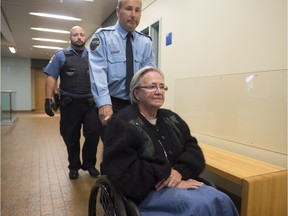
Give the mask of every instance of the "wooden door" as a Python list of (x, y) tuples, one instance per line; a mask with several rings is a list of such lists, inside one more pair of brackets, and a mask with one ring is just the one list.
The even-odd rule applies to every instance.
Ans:
[(45, 92), (45, 86), (46, 76), (43, 72), (43, 69), (41, 68), (32, 68), (32, 76), (34, 76), (34, 80), (35, 86), (34, 90), (35, 100), (35, 111), (40, 112), (44, 112), (44, 108)]

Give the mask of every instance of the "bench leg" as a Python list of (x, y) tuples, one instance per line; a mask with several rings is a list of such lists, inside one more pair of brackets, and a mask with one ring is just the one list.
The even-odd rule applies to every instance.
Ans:
[(241, 216), (287, 216), (287, 170), (282, 171), (251, 177), (243, 179), (242, 186), (242, 197), (241, 212)]

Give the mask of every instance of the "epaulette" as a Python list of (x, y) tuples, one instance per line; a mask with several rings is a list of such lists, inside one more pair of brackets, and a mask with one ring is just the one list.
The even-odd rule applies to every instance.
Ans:
[(148, 37), (152, 42), (152, 38), (148, 35), (138, 31), (134, 31), (137, 33), (143, 36), (144, 36)]
[(66, 56), (70, 56), (74, 55), (73, 51), (71, 50), (67, 50), (67, 48), (65, 49), (63, 49), (63, 51), (65, 55)]
[(111, 31), (115, 30), (114, 26), (108, 26), (110, 27), (105, 27), (97, 29), (96, 32), (97, 33), (104, 31)]
[(58, 50), (57, 50), (53, 53), (56, 54), (63, 51), (65, 49), (60, 49)]

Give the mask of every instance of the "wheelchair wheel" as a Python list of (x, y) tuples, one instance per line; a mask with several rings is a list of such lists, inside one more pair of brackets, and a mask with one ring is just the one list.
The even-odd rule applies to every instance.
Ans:
[(111, 183), (106, 176), (99, 176), (97, 179), (95, 184), (90, 192), (89, 203), (88, 215), (91, 216), (127, 216), (125, 205), (125, 204), (121, 195), (119, 191), (115, 189)]

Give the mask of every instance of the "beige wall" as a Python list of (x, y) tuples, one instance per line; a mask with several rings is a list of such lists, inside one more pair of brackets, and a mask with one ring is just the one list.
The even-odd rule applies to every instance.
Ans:
[[(234, 1), (224, 0), (217, 1), (175, 0), (146, 0), (139, 29), (143, 29), (158, 20), (161, 22), (160, 31), (161, 36), (160, 67), (166, 75), (166, 82), (169, 87), (166, 98), (165, 107), (176, 111), (187, 121), (191, 128), (193, 133), (200, 141), (278, 165), (287, 167), (287, 4), (286, 0), (238, 0)], [(245, 120), (245, 125), (256, 125), (245, 129), (250, 136), (243, 141), (238, 139), (238, 135), (233, 134), (238, 129), (235, 125), (230, 125), (234, 132), (225, 130), (225, 135), (208, 127), (211, 122), (210, 118), (203, 119), (201, 130), (196, 130), (194, 124), (201, 121), (195, 110), (191, 109), (194, 118), (190, 118), (189, 112), (182, 111), (190, 99), (197, 104), (197, 98), (193, 96), (193, 82), (198, 77), (203, 92), (211, 90), (211, 85), (219, 86), (219, 80), (213, 81), (215, 77), (233, 78), (226, 87), (232, 86), (231, 91), (217, 92), (213, 95), (204, 97), (209, 101), (217, 101), (217, 97), (233, 99), (222, 105), (236, 121), (240, 122), (244, 119), (235, 113), (237, 106), (234, 104), (240, 102), (234, 98), (242, 97), (251, 100), (247, 91), (233, 90), (233, 83), (240, 84), (248, 74), (257, 74), (258, 78), (263, 80), (253, 87), (257, 91), (261, 90), (262, 100), (258, 103), (255, 99), (254, 104), (257, 110), (244, 110), (255, 114)], [(166, 46), (164, 41), (168, 32), (172, 32), (172, 45)], [(266, 113), (260, 119), (255, 117), (258, 110), (259, 114)], [(178, 100), (181, 94), (186, 96), (188, 100)], [(270, 98), (275, 104), (275, 111), (269, 102)], [(270, 78), (274, 73), (277, 78), (269, 82)], [(218, 122), (219, 128), (225, 129), (222, 122)], [(259, 127), (261, 122), (265, 125), (265, 130)], [(270, 91), (272, 86), (272, 92), (268, 98), (266, 92)], [(279, 82), (281, 82), (281, 89), (277, 88)], [(221, 104), (217, 104), (217, 109), (221, 109)], [(184, 83), (187, 88), (181, 89)], [(282, 138), (277, 140), (279, 133)], [(274, 118), (276, 121), (269, 125)], [(205, 123), (209, 131), (205, 130)], [(208, 85), (205, 79), (210, 80)], [(192, 86), (190, 92), (188, 86)], [(276, 95), (280, 92), (281, 96)]]

